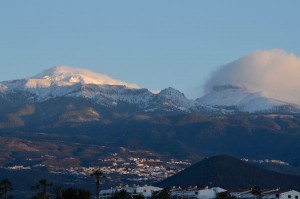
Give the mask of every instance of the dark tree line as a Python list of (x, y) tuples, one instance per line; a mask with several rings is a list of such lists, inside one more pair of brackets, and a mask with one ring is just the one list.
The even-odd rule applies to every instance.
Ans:
[[(31, 199), (46, 199), (50, 198), (59, 199), (92, 199), (92, 194), (88, 190), (77, 188), (70, 187), (65, 189), (61, 186), (53, 186), (53, 184), (46, 179), (40, 179), (36, 185), (30, 187), (32, 195)], [(8, 193), (13, 190), (11, 182), (7, 179), (0, 180), (0, 199), (10, 199), (14, 198)], [(131, 194), (124, 190), (120, 190), (113, 195), (111, 199), (144, 199), (144, 195), (136, 195), (132, 196)], [(100, 178), (105, 177), (103, 173), (99, 171), (95, 171), (90, 175), (96, 178), (96, 198), (100, 198), (99, 194), (100, 192)], [(162, 191), (154, 192), (151, 199), (170, 199), (170, 191), (167, 189), (163, 189)]]
[[(47, 199), (51, 197), (51, 198), (58, 199), (89, 199), (91, 198), (91, 194), (88, 190), (70, 187), (70, 188), (63, 189), (63, 187), (61, 186), (55, 186), (50, 189), (50, 187), (54, 184), (50, 182), (49, 182), (45, 179), (41, 179), (36, 186), (32, 186), (31, 188), (32, 192), (32, 199)], [(49, 189), (51, 191), (46, 191)]]
[[(111, 199), (144, 199), (146, 198), (142, 195), (133, 195), (133, 196), (128, 192), (125, 190), (121, 190), (115, 193), (114, 193)], [(164, 189), (160, 191), (158, 191), (153, 193), (151, 199), (170, 199), (171, 197), (170, 190), (168, 189)]]
[[(55, 199), (92, 199), (92, 194), (88, 190), (77, 188), (70, 187), (65, 189), (61, 186), (56, 186), (52, 187), (53, 183), (50, 182), (46, 179), (42, 179), (38, 181), (37, 185), (29, 187), (32, 193), (32, 199), (50, 199), (48, 198)], [(7, 179), (0, 180), (0, 199), (12, 199), (13, 197), (9, 194), (13, 189), (11, 182)], [(121, 190), (114, 193), (111, 199), (144, 199), (143, 195), (132, 195), (125, 190)], [(99, 199), (100, 197), (99, 192), (100, 194), (100, 179), (106, 177), (101, 171), (97, 170), (92, 173), (91, 176), (95, 177), (96, 193), (96, 198)], [(171, 194), (169, 189), (165, 189), (152, 193), (151, 199), (171, 199)], [(217, 199), (233, 199), (235, 198), (229, 194), (231, 193), (227, 192), (222, 192), (217, 194)], [(254, 186), (250, 192), (258, 198), (260, 198), (262, 191), (258, 186)]]
[(8, 192), (12, 190), (12, 186), (11, 182), (8, 179), (4, 179), (0, 181), (0, 199), (4, 198), (5, 199), (12, 198), (12, 196), (11, 196), (7, 193), (10, 193)]

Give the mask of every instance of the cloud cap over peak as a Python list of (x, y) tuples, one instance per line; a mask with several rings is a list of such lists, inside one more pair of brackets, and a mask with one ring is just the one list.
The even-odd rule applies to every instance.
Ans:
[(207, 93), (211, 91), (214, 86), (231, 85), (244, 88), (250, 92), (260, 92), (267, 97), (300, 105), (300, 58), (293, 54), (290, 54), (280, 49), (274, 49), (272, 50), (257, 50), (237, 60), (223, 66), (211, 74), (211, 76), (205, 85), (205, 92)]

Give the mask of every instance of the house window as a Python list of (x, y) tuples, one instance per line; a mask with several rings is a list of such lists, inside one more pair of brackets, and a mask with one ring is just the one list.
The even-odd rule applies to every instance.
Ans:
[(295, 196), (295, 199), (298, 199), (298, 196)]
[(195, 192), (195, 195), (198, 195), (198, 192)]
[(143, 192), (146, 192), (148, 190), (144, 189)]
[(291, 195), (288, 195), (288, 198), (291, 198)]

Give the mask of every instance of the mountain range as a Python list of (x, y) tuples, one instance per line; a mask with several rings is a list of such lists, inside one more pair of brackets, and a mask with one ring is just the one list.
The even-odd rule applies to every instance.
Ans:
[[(63, 66), (58, 66), (43, 72), (33, 77), (17, 80), (0, 82), (0, 141), (3, 147), (0, 153), (0, 165), (11, 166), (16, 164), (29, 165), (41, 164), (53, 168), (65, 162), (64, 167), (71, 161), (68, 157), (74, 158), (77, 166), (95, 164), (104, 154), (96, 147), (103, 146), (107, 147), (107, 154), (115, 153), (115, 149), (124, 148), (135, 151), (141, 150), (162, 157), (187, 159), (193, 162), (205, 157), (222, 153), (253, 159), (266, 159), (283, 160), (291, 165), (283, 167), (266, 166), (278, 171), (296, 174), (300, 173), (300, 118), (298, 105), (292, 104), (275, 99), (271, 99), (258, 92), (253, 93), (242, 87), (231, 85), (215, 85), (210, 92), (197, 99), (189, 99), (181, 92), (173, 88), (166, 88), (157, 93), (139, 86), (113, 79), (107, 76), (80, 69)], [(27, 161), (28, 157), (32, 157), (35, 161)]]
[(71, 98), (78, 99), (83, 98), (105, 107), (116, 107), (120, 105), (129, 106), (137, 111), (148, 112), (163, 111), (172, 112), (176, 112), (212, 114), (230, 114), (238, 112), (259, 113), (298, 113), (300, 109), (298, 105), (292, 104), (274, 99), (268, 98), (259, 93), (250, 93), (247, 89), (232, 85), (214, 85), (212, 91), (201, 97), (195, 100), (189, 99), (181, 92), (173, 88), (167, 88), (162, 90), (158, 93), (154, 93), (144, 88), (118, 80), (113, 79), (107, 76), (82, 69), (73, 68), (65, 66), (57, 66), (32, 77), (18, 80), (5, 81), (0, 83), (0, 94), (1, 100), (7, 104), (11, 102), (19, 105), (40, 103), (59, 98)]

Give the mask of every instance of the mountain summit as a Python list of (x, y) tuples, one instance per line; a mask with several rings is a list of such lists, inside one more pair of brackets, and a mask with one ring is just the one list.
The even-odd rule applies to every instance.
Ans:
[(199, 162), (176, 174), (156, 184), (162, 187), (170, 187), (174, 186), (187, 187), (197, 185), (210, 185), (223, 187), (227, 189), (236, 189), (240, 188), (245, 189), (250, 188), (256, 185), (261, 187), (268, 188), (280, 187), (285, 189), (290, 188), (298, 188), (300, 185), (300, 177), (278, 173), (260, 168), (255, 166), (251, 164), (230, 156), (224, 155), (219, 155), (208, 158), (206, 158)]
[(50, 80), (53, 82), (77, 83), (85, 84), (106, 85), (114, 85), (125, 86), (128, 88), (139, 88), (137, 85), (128, 83), (113, 79), (105, 75), (93, 72), (90, 71), (85, 69), (75, 68), (67, 66), (57, 66), (50, 69), (46, 70), (30, 79), (35, 79)]
[(84, 99), (102, 106), (109, 107), (113, 107), (122, 106), (127, 108), (132, 107), (136, 110), (147, 112), (160, 111), (176, 112), (176, 111), (188, 113), (194, 112), (206, 114), (224, 114), (240, 112), (286, 113), (299, 113), (300, 108), (295, 105), (265, 97), (265, 96), (259, 93), (250, 92), (246, 89), (236, 86), (228, 85), (218, 86), (214, 86), (211, 92), (204, 96), (196, 100), (189, 99), (181, 92), (173, 88), (162, 89), (160, 93), (154, 93), (145, 88), (141, 88), (134, 84), (130, 84), (119, 80), (113, 79), (105, 75), (82, 69), (65, 66), (57, 66), (32, 77), (23, 79), (0, 82), (0, 97), (13, 104), (12, 102), (23, 104), (30, 104), (43, 102), (60, 98), (77, 99)]
[(208, 93), (197, 100), (199, 102), (208, 106), (221, 107), (229, 109), (233, 109), (242, 112), (280, 112), (284, 111), (291, 112), (299, 112), (299, 106), (294, 104), (289, 103), (267, 97), (260, 92), (254, 92), (249, 90), (245, 88), (240, 87), (231, 85), (220, 85), (218, 86), (213, 86), (212, 90)]
[(291, 106), (300, 106), (300, 57), (297, 56), (279, 49), (274, 49), (272, 50), (257, 50), (238, 59), (222, 66), (212, 73), (209, 78), (205, 83), (204, 90), (207, 95), (203, 98), (200, 101), (206, 104), (213, 104), (219, 106), (236, 106), (240, 110), (244, 112), (255, 112), (263, 110), (277, 109), (278, 108), (286, 105)]
[(18, 103), (23, 104), (31, 104), (43, 102), (60, 98), (87, 100), (92, 103), (111, 108), (120, 106), (128, 108), (130, 107), (137, 111), (165, 111), (172, 112), (176, 111), (185, 112), (192, 112), (193, 109), (208, 112), (214, 110), (207, 107), (202, 107), (202, 105), (194, 100), (188, 99), (178, 90), (171, 88), (165, 89), (158, 93), (153, 93), (147, 89), (141, 88), (135, 84), (131, 84), (118, 80), (113, 79), (105, 75), (89, 71), (84, 69), (74, 68), (66, 66), (58, 66), (53, 68), (46, 70), (41, 73), (29, 78), (2, 82), (0, 82), (0, 98), (2, 94), (2, 98), (9, 102), (15, 101), (18, 97)]

